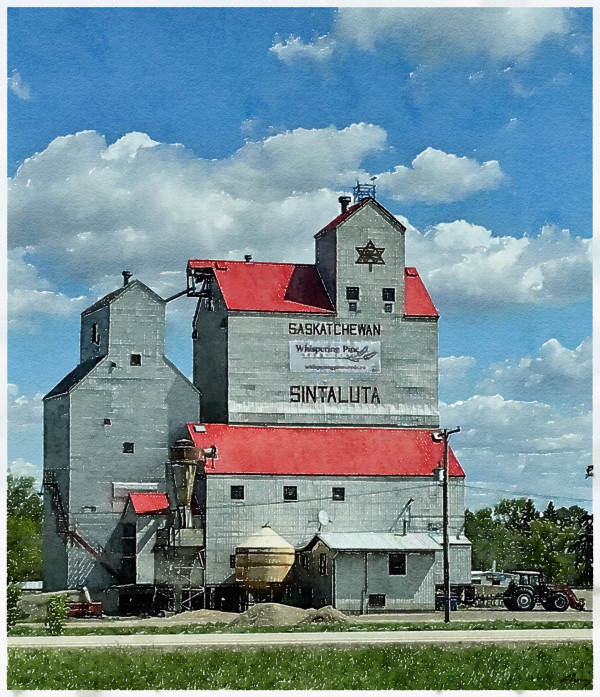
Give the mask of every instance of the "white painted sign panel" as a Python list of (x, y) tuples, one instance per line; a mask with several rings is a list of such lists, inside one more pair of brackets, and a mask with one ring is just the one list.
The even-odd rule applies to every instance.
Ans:
[(379, 374), (381, 370), (381, 341), (328, 341), (289, 341), (290, 365), (290, 370), (294, 372), (322, 372), (329, 373), (334, 372), (340, 374), (348, 373)]

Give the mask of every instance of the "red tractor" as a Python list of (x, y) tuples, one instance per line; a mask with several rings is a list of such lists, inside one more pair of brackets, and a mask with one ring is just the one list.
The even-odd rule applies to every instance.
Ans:
[(565, 612), (569, 607), (582, 611), (585, 607), (585, 601), (577, 599), (573, 591), (569, 586), (562, 584), (556, 584), (550, 585), (546, 583), (541, 572), (537, 571), (516, 571), (511, 573), (518, 574), (518, 580), (512, 580), (503, 595), (503, 601), (506, 608), (513, 611), (531, 611), (537, 603), (541, 604), (546, 611)]

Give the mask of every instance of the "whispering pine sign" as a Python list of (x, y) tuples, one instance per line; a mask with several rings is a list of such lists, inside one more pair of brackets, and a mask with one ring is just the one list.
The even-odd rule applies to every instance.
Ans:
[(319, 342), (289, 342), (290, 370), (296, 372), (331, 372), (379, 374), (381, 370), (381, 345), (379, 341), (368, 342), (350, 341), (344, 342), (339, 341)]

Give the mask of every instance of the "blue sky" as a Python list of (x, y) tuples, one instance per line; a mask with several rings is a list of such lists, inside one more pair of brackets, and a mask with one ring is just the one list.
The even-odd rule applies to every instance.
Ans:
[[(313, 234), (338, 212), (337, 198), (356, 182), (377, 174), (378, 199), (407, 225), (407, 262), (418, 267), (443, 317), (440, 324), (441, 415), (447, 426), (462, 425), (454, 444), (469, 478), (468, 505), (490, 505), (507, 491), (551, 497), (560, 505), (591, 505), (591, 480), (583, 479), (591, 455), (592, 10), (551, 8), (526, 9), (341, 8), (10, 8), (8, 12), (9, 350), (9, 461), (14, 471), (39, 473), (42, 461), (41, 396), (77, 363), (79, 312), (121, 282), (120, 271), (127, 267), (165, 297), (183, 288), (185, 259), (206, 256), (311, 262)], [(187, 374), (191, 373), (190, 323), (194, 301), (184, 298), (169, 305), (168, 354)]]

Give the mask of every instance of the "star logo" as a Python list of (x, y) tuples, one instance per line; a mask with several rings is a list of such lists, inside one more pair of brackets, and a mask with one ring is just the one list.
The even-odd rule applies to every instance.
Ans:
[(354, 264), (369, 264), (369, 271), (372, 271), (372, 265), (385, 265), (385, 261), (381, 258), (386, 248), (377, 248), (370, 239), (364, 247), (357, 247), (355, 248), (358, 253), (358, 257)]

